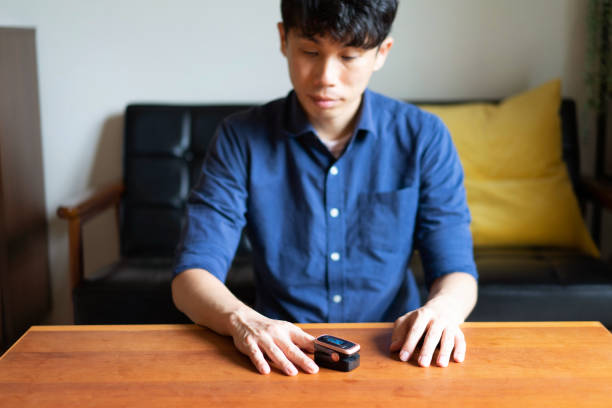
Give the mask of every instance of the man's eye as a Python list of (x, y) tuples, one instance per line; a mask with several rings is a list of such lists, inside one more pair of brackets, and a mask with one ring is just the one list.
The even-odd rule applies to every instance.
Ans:
[(354, 56), (342, 56), (342, 59), (345, 61), (352, 61), (356, 59), (358, 57)]
[(309, 56), (317, 56), (318, 54), (318, 52), (316, 51), (306, 50), (302, 50), (303, 53)]

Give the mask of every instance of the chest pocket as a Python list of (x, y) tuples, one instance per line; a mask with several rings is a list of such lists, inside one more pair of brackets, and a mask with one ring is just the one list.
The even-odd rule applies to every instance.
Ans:
[(374, 249), (393, 252), (404, 246), (407, 241), (411, 241), (414, 233), (414, 225), (418, 201), (418, 188), (410, 187), (395, 191), (360, 195), (358, 200), (359, 216), (358, 222), (361, 245), (370, 250)]

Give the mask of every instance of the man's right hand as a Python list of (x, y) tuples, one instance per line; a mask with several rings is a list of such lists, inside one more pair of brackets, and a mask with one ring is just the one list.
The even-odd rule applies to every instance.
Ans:
[(197, 324), (207, 327), (223, 335), (231, 335), (238, 350), (247, 355), (261, 374), (269, 374), (271, 364), (288, 375), (297, 375), (296, 366), (308, 373), (318, 373), (318, 367), (302, 350), (314, 352), (314, 338), (296, 326), (288, 322), (270, 319), (258, 313), (237, 299), (221, 281), (204, 269), (189, 269), (174, 277), (172, 284), (172, 292), (174, 301), (177, 307)]
[(298, 374), (296, 366), (300, 368), (307, 373), (313, 374), (318, 372), (318, 366), (302, 350), (314, 353), (314, 337), (308, 334), (298, 327), (288, 322), (270, 319), (245, 306), (229, 314), (228, 330), (238, 350), (248, 356), (259, 372), (263, 374), (269, 374), (271, 364), (286, 374), (292, 376)]

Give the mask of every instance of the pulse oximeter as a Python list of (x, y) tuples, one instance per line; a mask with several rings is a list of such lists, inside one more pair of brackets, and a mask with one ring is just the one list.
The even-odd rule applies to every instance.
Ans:
[(315, 339), (314, 343), (315, 349), (315, 363), (319, 366), (335, 370), (348, 372), (358, 367), (360, 363), (360, 354), (359, 356), (360, 345), (331, 335), (322, 335)]

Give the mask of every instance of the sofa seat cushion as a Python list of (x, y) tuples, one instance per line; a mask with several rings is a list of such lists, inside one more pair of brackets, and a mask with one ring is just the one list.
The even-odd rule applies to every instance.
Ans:
[(73, 291), (73, 299), (76, 324), (155, 324), (185, 322), (190, 321), (174, 307), (170, 288), (172, 260), (167, 258), (149, 258), (147, 259), (127, 259), (112, 264), (100, 270), (95, 276), (84, 279)]
[[(511, 247), (476, 247), (474, 252), (479, 276), (479, 290), (477, 304), (467, 320), (474, 321), (599, 321), (612, 330), (612, 268), (602, 260), (586, 255), (577, 250), (572, 251), (565, 248)], [(411, 264), (420, 289), (422, 301), (427, 298), (428, 292), (424, 285), (423, 273), (417, 253)]]
[(612, 327), (612, 270), (607, 263), (579, 252), (553, 248), (476, 248), (475, 257), (480, 276), (478, 303), (468, 319), (470, 321), (580, 321), (589, 320), (602, 322), (608, 329)]
[(479, 273), (479, 282), (481, 286), (492, 284), (508, 285), (541, 284), (567, 285), (586, 284), (612, 284), (612, 272), (609, 265), (599, 259), (584, 254), (577, 250), (572, 250), (565, 248), (528, 247), (524, 248), (500, 247), (481, 247), (475, 249), (474, 254)]
[[(189, 319), (174, 306), (171, 293), (172, 268), (173, 258), (127, 258), (114, 263), (100, 270), (96, 275), (83, 280), (73, 293), (76, 324), (142, 324), (189, 323)], [(228, 273), (226, 284), (237, 297), (247, 304), (254, 305), (254, 288), (252, 267), (245, 259), (237, 257)]]

